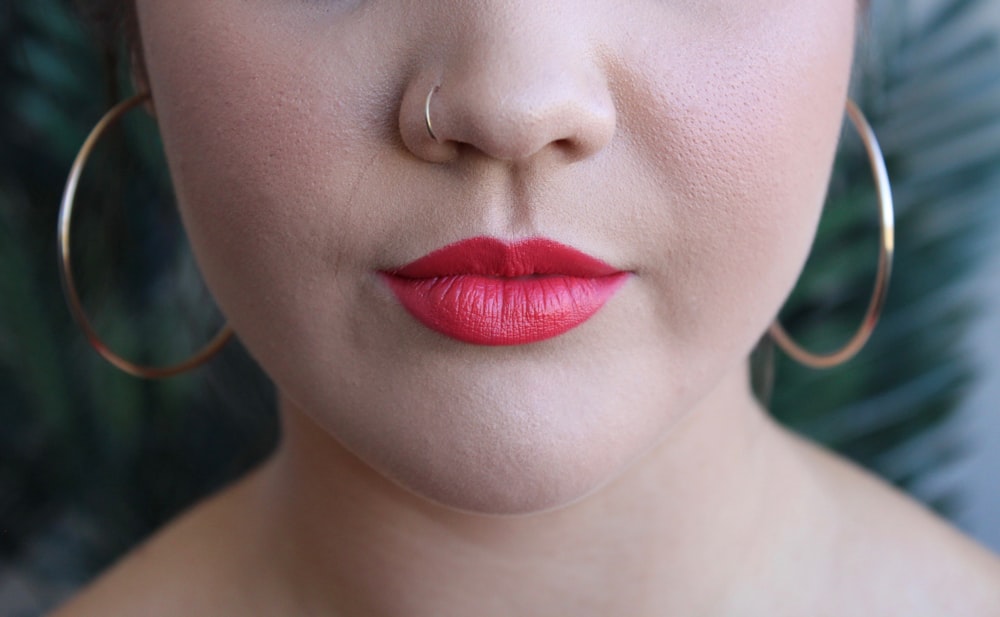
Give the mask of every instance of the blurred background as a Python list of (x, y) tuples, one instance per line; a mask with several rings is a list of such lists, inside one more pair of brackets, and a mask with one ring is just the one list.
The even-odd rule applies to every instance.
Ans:
[[(76, 15), (70, 0), (13, 0), (0, 6), (0, 615), (36, 615), (51, 607), (180, 510), (244, 472), (270, 450), (276, 439), (273, 389), (236, 342), (207, 367), (185, 376), (157, 382), (140, 381), (119, 373), (90, 350), (64, 305), (56, 262), (55, 229), (59, 200), (71, 162), (90, 129), (107, 109), (130, 93), (121, 47), (102, 45), (109, 33)], [(1000, 4), (993, 0), (875, 0), (862, 28), (853, 92), (882, 142), (897, 202), (897, 258), (885, 316), (870, 344), (853, 362), (825, 372), (800, 368), (764, 342), (757, 351), (755, 381), (762, 399), (780, 420), (867, 466), (1000, 552), (1000, 285), (1000, 124)], [(179, 224), (154, 125), (137, 111), (102, 143), (84, 174), (74, 224), (74, 268), (87, 308), (102, 336), (126, 357), (158, 365), (181, 359), (206, 341), (222, 321), (201, 283)], [(791, 334), (812, 349), (832, 349), (851, 335), (871, 294), (877, 255), (878, 220), (871, 176), (861, 143), (847, 126), (816, 248), (781, 318)]]

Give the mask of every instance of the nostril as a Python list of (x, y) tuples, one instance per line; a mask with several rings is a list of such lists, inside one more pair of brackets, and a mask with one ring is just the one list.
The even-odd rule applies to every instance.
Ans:
[(574, 162), (586, 158), (590, 153), (584, 140), (572, 138), (564, 138), (556, 141), (551, 144), (553, 148), (569, 160)]
[[(599, 151), (610, 141), (615, 129), (616, 107), (601, 69), (586, 63), (566, 65), (559, 56), (550, 62), (560, 61), (559, 67), (533, 65), (519, 62), (491, 63), (493, 70), (480, 70), (479, 64), (435, 71), (415, 80), (404, 92), (400, 114), (400, 130), (406, 147), (416, 156), (432, 162), (449, 162), (466, 152), (474, 152), (499, 161), (524, 163), (549, 159), (565, 164), (580, 161)], [(516, 70), (496, 70), (496, 66), (522, 67)], [(495, 58), (494, 54), (483, 54), (486, 59)]]
[(403, 144), (408, 151), (419, 158), (432, 163), (444, 163), (454, 160), (458, 153), (460, 144), (450, 137), (448, 104), (445, 100), (440, 83), (421, 80), (406, 89), (400, 102), (398, 124)]

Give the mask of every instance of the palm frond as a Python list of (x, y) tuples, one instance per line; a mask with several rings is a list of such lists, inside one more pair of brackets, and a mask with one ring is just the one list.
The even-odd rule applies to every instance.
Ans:
[[(897, 216), (897, 249), (894, 276), (883, 320), (866, 349), (852, 363), (826, 373), (813, 372), (780, 360), (773, 409), (779, 418), (874, 470), (938, 508), (945, 511), (957, 496), (948, 487), (934, 480), (935, 474), (962, 455), (963, 447), (946, 421), (953, 415), (977, 372), (964, 348), (964, 337), (980, 306), (968, 283), (990, 250), (989, 242), (1000, 218), (1000, 92), (1000, 47), (995, 5), (989, 0), (939, 0), (932, 2), (874, 1), (870, 28), (858, 63), (856, 95), (879, 136), (893, 183)], [(820, 229), (815, 255), (783, 315), (791, 330), (814, 345), (830, 347), (849, 336), (869, 295), (874, 274), (876, 226), (875, 201), (863, 151), (847, 142), (832, 183), (832, 197)]]

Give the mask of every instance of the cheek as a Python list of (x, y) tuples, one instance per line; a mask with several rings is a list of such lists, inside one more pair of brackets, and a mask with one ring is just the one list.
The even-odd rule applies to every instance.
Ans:
[(790, 9), (799, 12), (775, 23), (766, 17), (721, 42), (710, 33), (663, 56), (661, 49), (646, 47), (632, 50), (630, 82), (639, 84), (633, 100), (625, 102), (624, 130), (642, 156), (643, 178), (668, 197), (637, 216), (660, 222), (641, 244), (652, 249), (643, 262), (653, 264), (649, 277), (659, 288), (656, 311), (669, 339), (742, 357), (760, 336), (790, 290), (806, 258), (823, 203), (844, 110), (853, 39), (853, 13), (843, 2), (837, 10), (830, 1)]
[[(441, 213), (460, 191), (425, 169), (402, 163), (401, 146), (386, 136), (399, 94), (392, 84), (406, 83), (407, 50), (373, 49), (346, 16), (314, 33), (304, 18), (282, 30), (285, 11), (236, 0), (140, 2), (140, 15), (157, 111), (185, 223), (206, 278), (232, 324), (283, 392), (363, 460), (417, 492), (450, 505), (487, 511), (527, 511), (566, 503), (604, 483), (647, 450), (738, 361), (765, 328), (800, 269), (817, 218), (842, 110), (852, 26), (818, 17), (842, 0), (761, 3), (792, 6), (812, 28), (779, 19), (795, 36), (742, 26), (724, 37), (708, 29), (675, 45), (624, 46), (610, 80), (619, 98), (619, 133), (607, 152), (551, 181), (553, 207), (537, 215), (546, 228), (601, 242), (635, 265), (639, 274), (582, 335), (527, 350), (471, 350), (440, 342), (373, 298), (369, 273), (409, 239), (471, 236), (476, 214)], [(412, 208), (420, 191), (433, 209)]]
[[(385, 71), (362, 57), (375, 56), (352, 32), (350, 19), (340, 15), (324, 24), (312, 24), (291, 10), (244, 9), (231, 0), (208, 3), (181, 0), (173, 3), (140, 3), (140, 17), (157, 112), (182, 215), (203, 272), (225, 313), (243, 337), (265, 348), (257, 354), (285, 353), (286, 345), (277, 345), (272, 328), (277, 322), (290, 329), (306, 324), (302, 319), (286, 319), (292, 313), (344, 318), (346, 289), (339, 288), (332, 273), (373, 257), (357, 229), (368, 229), (376, 237), (393, 223), (390, 215), (378, 208), (354, 207), (359, 191), (373, 180), (370, 174), (379, 154), (370, 148), (371, 135), (384, 132), (384, 115), (377, 114), (388, 107), (388, 93), (372, 92), (370, 77)], [(350, 68), (367, 65), (366, 73)], [(308, 28), (322, 29), (322, 37)]]

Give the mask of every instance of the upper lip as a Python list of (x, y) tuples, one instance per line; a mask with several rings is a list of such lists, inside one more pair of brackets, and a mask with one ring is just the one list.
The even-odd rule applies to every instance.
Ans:
[(551, 275), (557, 275), (586, 278), (602, 277), (620, 273), (619, 269), (569, 246), (544, 238), (533, 238), (508, 244), (496, 238), (477, 237), (460, 241), (438, 249), (408, 264), (387, 270), (386, 273), (397, 277), (418, 279), (466, 275), (476, 275), (501, 278), (510, 278)]

